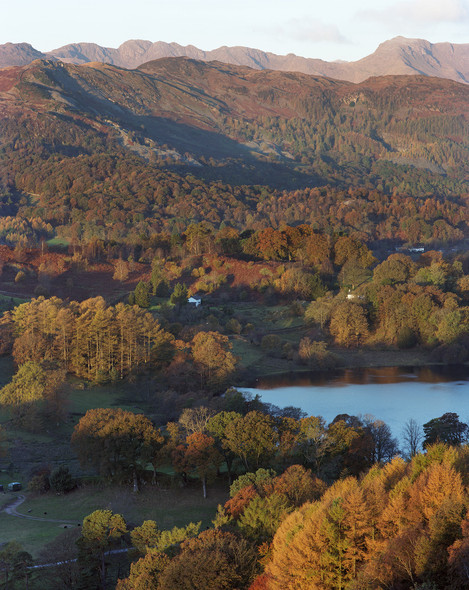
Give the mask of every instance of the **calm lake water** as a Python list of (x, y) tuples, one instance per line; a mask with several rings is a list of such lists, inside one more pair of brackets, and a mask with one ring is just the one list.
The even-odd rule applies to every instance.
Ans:
[(395, 437), (401, 438), (403, 426), (411, 417), (421, 425), (448, 412), (454, 412), (458, 414), (461, 421), (469, 422), (469, 367), (458, 366), (456, 367), (426, 367), (422, 368), (396, 367), (353, 369), (317, 374), (304, 374), (265, 378), (256, 382), (256, 388), (242, 388), (253, 394), (259, 394), (264, 402), (275, 404), (280, 407), (291, 406), (299, 407), (309, 415), (320, 415), (328, 422), (332, 421), (337, 414), (346, 413), (355, 416), (369, 414), (385, 421), (390, 427)]

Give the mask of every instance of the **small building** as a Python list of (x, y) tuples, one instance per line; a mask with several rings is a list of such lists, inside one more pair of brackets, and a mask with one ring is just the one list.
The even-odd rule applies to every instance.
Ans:
[(187, 299), (189, 304), (195, 305), (195, 307), (196, 307), (200, 306), (202, 301), (200, 296), (192, 296)]
[(354, 293), (349, 290), (347, 297), (348, 300), (364, 300), (364, 297), (355, 293)]
[(12, 482), (8, 484), (8, 491), (18, 491), (22, 489), (22, 484), (19, 482)]

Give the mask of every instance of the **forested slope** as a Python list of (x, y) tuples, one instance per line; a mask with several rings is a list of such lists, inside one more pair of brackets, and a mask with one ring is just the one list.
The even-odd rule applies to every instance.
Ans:
[[(440, 220), (446, 224), (443, 239), (459, 239), (465, 230), (468, 166), (468, 86), (434, 78), (398, 76), (375, 78), (356, 84), (293, 73), (258, 71), (216, 63), (207, 64), (180, 57), (151, 62), (131, 71), (102, 64), (76, 66), (39, 60), (26, 67), (0, 70), (0, 181), (3, 193), (1, 207), (3, 214), (49, 222), (61, 235), (121, 239), (166, 228), (185, 228), (191, 221), (209, 220), (217, 228), (222, 221), (240, 229), (309, 221), (325, 229), (338, 222), (346, 230), (362, 231), (370, 239), (379, 239), (397, 232), (376, 227), (395, 215), (399, 226), (410, 216), (421, 228), (414, 233), (398, 228), (403, 240), (422, 241), (429, 238), (423, 226)], [(430, 218), (429, 207), (437, 212)]]

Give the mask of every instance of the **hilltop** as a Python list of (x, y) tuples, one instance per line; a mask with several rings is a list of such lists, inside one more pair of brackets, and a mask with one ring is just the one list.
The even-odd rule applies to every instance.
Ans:
[(202, 61), (218, 61), (223, 63), (248, 66), (254, 69), (268, 69), (284, 71), (292, 71), (356, 82), (360, 82), (371, 76), (398, 75), (422, 75), (446, 78), (463, 83), (469, 83), (469, 44), (438, 43), (434, 44), (426, 40), (396, 37), (381, 44), (372, 54), (354, 62), (343, 61), (337, 62), (328, 62), (320, 59), (306, 58), (292, 54), (278, 55), (258, 49), (240, 46), (234, 47), (225, 46), (209, 51), (202, 50), (192, 45), (183, 46), (176, 43), (154, 42), (143, 40), (128, 40), (116, 48), (103, 47), (93, 43), (72, 43), (43, 54), (26, 43), (0, 45), (0, 67), (26, 65), (39, 58), (58, 60), (66, 63), (81, 64), (92, 62), (102, 62), (129, 69), (134, 69), (146, 62), (167, 57), (186, 57)]

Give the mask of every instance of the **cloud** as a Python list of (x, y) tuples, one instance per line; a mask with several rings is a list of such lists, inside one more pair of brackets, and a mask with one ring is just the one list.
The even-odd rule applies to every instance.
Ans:
[(352, 42), (342, 34), (336, 25), (325, 23), (317, 19), (305, 18), (295, 18), (287, 21), (275, 29), (274, 33), (278, 36), (304, 42), (312, 43), (331, 42), (333, 43), (348, 44)]
[(469, 22), (469, 0), (402, 0), (392, 5), (380, 10), (370, 10), (362, 11), (357, 14), (358, 17), (383, 22), (409, 22), (425, 24), (442, 23), (454, 23)]

